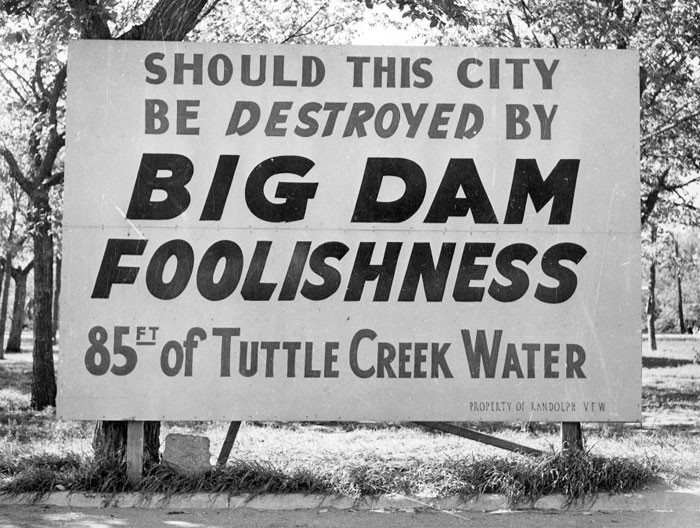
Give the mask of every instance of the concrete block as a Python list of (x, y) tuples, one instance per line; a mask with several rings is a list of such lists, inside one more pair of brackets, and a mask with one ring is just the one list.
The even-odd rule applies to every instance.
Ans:
[(166, 436), (162, 462), (170, 467), (183, 474), (188, 475), (196, 475), (208, 471), (212, 468), (210, 461), (211, 455), (209, 451), (210, 443), (208, 438), (202, 436), (171, 433)]

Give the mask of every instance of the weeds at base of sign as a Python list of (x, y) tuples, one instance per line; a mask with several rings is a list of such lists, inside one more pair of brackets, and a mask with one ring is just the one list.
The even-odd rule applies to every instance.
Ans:
[(29, 457), (19, 460), (10, 468), (6, 463), (1, 469), (0, 493), (33, 493), (38, 497), (51, 491), (60, 490), (109, 494), (133, 490), (147, 495), (159, 493), (168, 496), (201, 492), (225, 495), (275, 493), (331, 494), (359, 498), (390, 493), (410, 495), (460, 496), (468, 497), (494, 493), (505, 495), (511, 504), (533, 502), (548, 494), (563, 494), (569, 504), (593, 498), (602, 493), (623, 493), (638, 489), (658, 480), (659, 466), (654, 460), (639, 460), (621, 457), (604, 457), (585, 452), (552, 452), (538, 458), (520, 456), (472, 459), (468, 458), (445, 460), (433, 464), (417, 459), (399, 465), (385, 460), (348, 461), (339, 467), (336, 460), (310, 467), (302, 465), (285, 467), (245, 460), (232, 460), (226, 467), (196, 476), (182, 475), (163, 465), (155, 465), (146, 471), (143, 481), (136, 490), (129, 489), (124, 466), (112, 460), (95, 460), (73, 454)]
[[(493, 456), (477, 454), (461, 456), (473, 449), (468, 441), (449, 440), (447, 435), (427, 433), (417, 426), (381, 423), (247, 423), (235, 453), (242, 454), (221, 469), (195, 478), (182, 477), (157, 464), (145, 472), (139, 493), (184, 493), (205, 492), (232, 495), (239, 493), (320, 493), (362, 497), (386, 493), (442, 497), (459, 495), (474, 496), (483, 493), (503, 493), (515, 502), (553, 493), (565, 493), (571, 501), (599, 494), (632, 491), (662, 476), (669, 484), (698, 475), (695, 457), (678, 455), (697, 452), (697, 435), (659, 428), (641, 436), (635, 428), (593, 430), (586, 436), (598, 451), (603, 447), (607, 455), (584, 453), (569, 459), (550, 450), (537, 459), (516, 455)], [(24, 361), (4, 362), (0, 369), (0, 493), (31, 493), (40, 496), (52, 491), (87, 492), (109, 494), (130, 490), (124, 465), (112, 460), (95, 460), (90, 449), (94, 423), (56, 421), (51, 408), (40, 412), (30, 410), (30, 353)], [(222, 423), (189, 422), (166, 425), (166, 429), (223, 438), (226, 428)], [(556, 435), (558, 424), (488, 424), (477, 426), (485, 432), (545, 431)], [(668, 410), (687, 407), (688, 400), (656, 399), (653, 407)], [(681, 379), (672, 377), (664, 383), (671, 395), (682, 389)], [(614, 454), (628, 448), (628, 458), (614, 458)], [(509, 436), (529, 443), (536, 436)], [(326, 436), (334, 449), (319, 446)], [(388, 444), (386, 449), (374, 451), (376, 444)], [(542, 442), (532, 444), (546, 449)], [(365, 428), (369, 434), (359, 435)]]
[(110, 494), (129, 490), (125, 470), (125, 464), (113, 459), (96, 460), (89, 456), (72, 453), (58, 455), (45, 453), (34, 456), (20, 456), (8, 462), (8, 457), (3, 457), (3, 463), (0, 467), (0, 475), (4, 476), (0, 482), (0, 494), (33, 494), (37, 498), (54, 491), (85, 491)]

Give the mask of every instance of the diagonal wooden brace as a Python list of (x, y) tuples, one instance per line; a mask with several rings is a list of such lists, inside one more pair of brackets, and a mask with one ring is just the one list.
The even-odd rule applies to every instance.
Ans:
[(449, 423), (445, 422), (413, 422), (424, 427), (455, 435), (506, 450), (522, 454), (534, 456), (540, 456), (544, 453), (537, 449), (525, 446), (476, 431)]

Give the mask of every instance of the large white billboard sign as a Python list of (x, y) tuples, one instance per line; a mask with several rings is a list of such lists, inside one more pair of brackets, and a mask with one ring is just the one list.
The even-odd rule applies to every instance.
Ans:
[(61, 329), (59, 416), (72, 419), (469, 420), (629, 421), (640, 419), (638, 58), (634, 51), (614, 51), (372, 47), (317, 47), (81, 41), (69, 46), (68, 119), (64, 226), (64, 287)]

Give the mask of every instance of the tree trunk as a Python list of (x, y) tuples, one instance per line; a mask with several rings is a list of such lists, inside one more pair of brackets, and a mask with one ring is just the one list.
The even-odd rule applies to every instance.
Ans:
[(127, 32), (119, 37), (119, 39), (128, 40), (181, 41), (195, 26), (202, 11), (207, 4), (209, 0), (159, 0), (152, 9), (147, 18), (142, 24), (133, 27)]
[(33, 235), (35, 268), (34, 273), (34, 305), (35, 313), (33, 359), (33, 379), (31, 393), (31, 409), (41, 410), (49, 406), (55, 406), (56, 400), (56, 380), (53, 360), (52, 317), (53, 285), (53, 238), (50, 231), (49, 214), (50, 208), (47, 195), (33, 200), (36, 211), (35, 227)]
[[(209, 0), (158, 0), (143, 23), (133, 27), (118, 38), (124, 40), (156, 40), (181, 41), (195, 26), (202, 11)], [(127, 422), (103, 422), (97, 424), (93, 441), (96, 457), (109, 456), (113, 452), (120, 452), (120, 458), (124, 457), (127, 434)], [(144, 422), (144, 461), (159, 461), (159, 446), (160, 422)], [(93, 9), (88, 18), (93, 28), (83, 27), (82, 38), (94, 38), (105, 39), (111, 36), (108, 28), (97, 10)], [(78, 2), (70, 2), (71, 7), (75, 10)]]
[[(655, 330), (656, 314), (655, 288), (656, 282), (656, 263), (653, 255), (652, 255), (649, 266), (648, 292), (647, 313), (647, 326), (650, 351), (656, 351), (657, 347)], [(656, 225), (650, 225), (651, 232), (650, 241), (652, 245), (656, 242)]]
[(52, 333), (53, 343), (57, 345), (57, 338), (59, 327), (59, 303), (61, 288), (62, 258), (61, 256), (57, 256), (55, 263), (55, 283), (53, 303), (53, 318)]
[(680, 255), (679, 246), (678, 241), (674, 239), (675, 254), (676, 260), (677, 297), (677, 311), (679, 323), (679, 329), (681, 334), (687, 333), (684, 317), (683, 308), (682, 279), (682, 273)]
[[(120, 464), (125, 462), (128, 421), (103, 421), (97, 422), (93, 437), (93, 448), (96, 458), (105, 458)], [(144, 465), (147, 467), (160, 462), (160, 431), (161, 425), (159, 421), (145, 421), (144, 426)]]
[(656, 263), (652, 261), (649, 267), (649, 277), (648, 286), (649, 294), (647, 306), (647, 326), (650, 351), (656, 351), (657, 347), (655, 327), (656, 317), (655, 287), (656, 279)]
[(678, 314), (680, 334), (684, 334), (688, 332), (685, 325), (683, 307), (682, 281), (680, 274), (677, 278), (677, 285), (678, 307)]
[(24, 324), (25, 307), (26, 303), (27, 281), (28, 275), (33, 266), (33, 262), (24, 269), (16, 268), (12, 270), (12, 277), (15, 283), (12, 323), (6, 349), (9, 352), (19, 352), (21, 348), (21, 335)]
[[(6, 265), (3, 257), (0, 257), (0, 296), (2, 295), (3, 289), (4, 291), (2, 277), (4, 277), (5, 267)], [(0, 359), (3, 359), (1, 354), (2, 352), (1, 347), (0, 349)]]
[(3, 285), (0, 306), (0, 359), (4, 359), (5, 341), (5, 335), (7, 316), (9, 295), (11, 272), (11, 265), (12, 255), (10, 251), (8, 251), (5, 260), (5, 268), (3, 276), (1, 278)]

